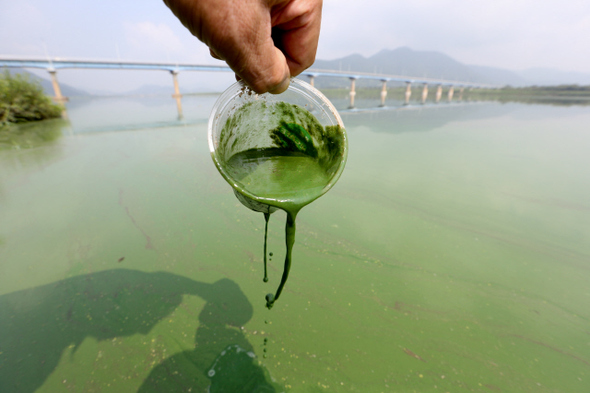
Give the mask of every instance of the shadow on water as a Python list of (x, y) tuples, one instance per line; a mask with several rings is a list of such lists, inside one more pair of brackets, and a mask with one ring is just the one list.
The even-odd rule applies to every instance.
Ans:
[[(248, 392), (275, 392), (268, 373), (259, 366), (253, 357), (252, 347), (238, 328), (252, 318), (253, 310), (251, 304), (236, 283), (225, 278), (212, 284), (198, 282), (184, 277), (164, 272), (146, 273), (132, 270), (116, 269), (70, 278), (46, 285), (0, 296), (0, 392), (33, 392), (40, 387), (56, 367), (66, 348), (73, 346), (71, 357), (85, 339), (90, 337), (99, 341), (139, 334), (148, 334), (157, 323), (170, 314), (181, 304), (183, 295), (195, 295), (204, 299), (206, 304), (199, 317), (200, 325), (197, 330), (195, 348), (170, 357), (154, 368), (139, 390), (143, 392), (158, 391), (166, 392), (183, 390), (204, 391), (208, 386), (211, 392), (231, 391), (236, 392), (245, 391), (240, 387), (249, 386)], [(228, 347), (234, 348), (219, 361), (220, 354)], [(217, 371), (217, 378), (211, 371), (212, 367)]]
[(251, 319), (253, 311), (250, 303), (235, 283), (227, 279), (223, 279), (210, 286), (207, 291), (199, 293), (207, 302), (199, 317), (199, 324), (195, 339), (195, 349), (181, 352), (166, 359), (153, 369), (137, 392), (163, 392), (198, 391), (209, 385), (207, 392), (212, 393), (239, 392), (258, 393), (275, 392), (283, 390), (276, 384), (271, 382), (267, 371), (256, 364), (252, 347), (239, 328)]

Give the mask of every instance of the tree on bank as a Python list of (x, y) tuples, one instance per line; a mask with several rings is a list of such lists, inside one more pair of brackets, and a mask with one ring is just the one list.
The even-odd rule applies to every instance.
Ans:
[(48, 119), (60, 117), (63, 109), (61, 106), (52, 102), (51, 98), (45, 95), (41, 86), (38, 82), (32, 80), (26, 75), (19, 74), (11, 75), (6, 69), (3, 74), (0, 74), (0, 128), (11, 123), (18, 123)]

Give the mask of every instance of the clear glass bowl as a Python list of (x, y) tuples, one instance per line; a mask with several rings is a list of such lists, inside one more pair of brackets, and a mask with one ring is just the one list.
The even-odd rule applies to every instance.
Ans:
[[(285, 92), (278, 95), (267, 93), (260, 95), (256, 94), (241, 81), (232, 85), (219, 97), (212, 110), (208, 125), (208, 140), (211, 156), (218, 170), (225, 179), (233, 188), (239, 200), (245, 205), (255, 211), (268, 212), (269, 208), (266, 199), (254, 193), (245, 186), (231, 176), (225, 164), (234, 154), (251, 149), (260, 149), (273, 147), (273, 142), (268, 131), (279, 126), (279, 118), (272, 113), (275, 103), (283, 102), (296, 105), (310, 112), (322, 126), (339, 126), (343, 139), (343, 147), (341, 156), (328, 181), (317, 197), (321, 196), (331, 189), (339, 178), (345, 166), (348, 150), (346, 133), (341, 119), (337, 111), (332, 104), (321, 92), (305, 82), (294, 78)], [(225, 141), (221, 141), (223, 128), (231, 129), (231, 138), (226, 130)], [(246, 105), (256, 106), (256, 111), (240, 110)], [(232, 122), (231, 126), (228, 121)]]

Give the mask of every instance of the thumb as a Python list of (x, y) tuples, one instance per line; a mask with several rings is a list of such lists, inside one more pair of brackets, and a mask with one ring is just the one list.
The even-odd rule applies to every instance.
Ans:
[(261, 94), (267, 92), (278, 94), (283, 92), (288, 88), (290, 80), (290, 72), (286, 57), (281, 50), (274, 46), (273, 40), (269, 37), (263, 43), (250, 45), (246, 42), (236, 46), (232, 54), (228, 56), (223, 54), (226, 61), (239, 78), (240, 78), (251, 88), (257, 93)]

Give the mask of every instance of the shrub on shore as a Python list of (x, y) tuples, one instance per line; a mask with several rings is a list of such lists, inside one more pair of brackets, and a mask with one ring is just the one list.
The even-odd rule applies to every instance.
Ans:
[(32, 80), (26, 75), (19, 74), (11, 75), (6, 69), (3, 74), (0, 74), (0, 127), (4, 126), (10, 123), (18, 123), (41, 120), (60, 117), (63, 109), (61, 106), (52, 102), (51, 98), (45, 95), (41, 86), (38, 82)]

